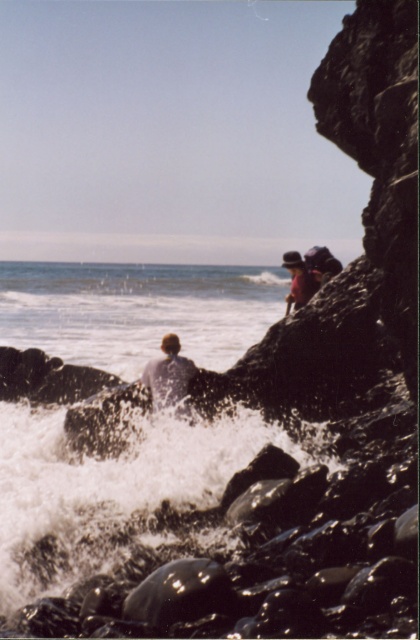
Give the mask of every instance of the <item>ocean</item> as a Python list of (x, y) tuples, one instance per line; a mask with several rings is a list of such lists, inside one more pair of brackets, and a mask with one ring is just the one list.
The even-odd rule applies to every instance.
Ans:
[[(0, 402), (2, 441), (0, 460), (0, 615), (5, 615), (43, 595), (60, 595), (73, 583), (94, 573), (106, 572), (125, 552), (120, 547), (113, 551), (101, 543), (101, 535), (135, 511), (150, 513), (167, 499), (179, 510), (191, 504), (202, 510), (217, 505), (232, 474), (248, 465), (265, 444), (271, 442), (291, 454), (304, 466), (321, 462), (289, 439), (279, 423), (267, 424), (258, 412), (239, 407), (235, 417), (226, 414), (212, 424), (196, 424), (194, 428), (166, 413), (144, 422), (143, 437), (123, 459), (99, 461), (88, 457), (76, 464), (67, 451), (63, 427), (67, 407), (32, 407), (24, 400), (19, 403)], [(175, 332), (181, 337), (182, 354), (194, 360), (197, 366), (222, 373), (234, 365), (247, 349), (261, 340), (271, 325), (286, 315), (284, 298), (290, 287), (288, 272), (280, 268), (180, 265), (89, 264), (2, 262), (0, 266), (0, 346), (11, 346), (22, 350), (35, 347), (68, 363), (92, 366), (113, 373), (129, 383), (139, 378), (146, 362), (159, 354), (160, 339), (166, 332)], [(46, 582), (32, 571), (25, 552), (45, 535), (54, 535), (71, 559)], [(97, 541), (88, 553), (75, 553), (81, 538), (90, 536)], [(162, 535), (149, 533), (139, 541), (154, 546), (162, 542)], [(234, 533), (217, 531), (208, 535), (232, 539), (232, 554), (237, 543)], [(340, 467), (335, 459), (323, 460), (332, 472)], [(325, 425), (317, 425), (318, 438), (323, 442)]]

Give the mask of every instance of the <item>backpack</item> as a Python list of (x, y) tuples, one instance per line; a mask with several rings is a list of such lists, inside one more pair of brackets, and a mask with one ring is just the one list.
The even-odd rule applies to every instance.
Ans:
[(334, 257), (330, 251), (327, 247), (315, 246), (310, 249), (304, 254), (304, 260), (308, 271), (316, 270), (324, 273), (324, 267), (325, 261), (329, 259)]

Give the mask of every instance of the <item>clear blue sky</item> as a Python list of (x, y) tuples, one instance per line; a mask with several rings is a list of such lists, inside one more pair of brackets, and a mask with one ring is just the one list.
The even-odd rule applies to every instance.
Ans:
[(345, 263), (360, 254), (363, 232), (360, 215), (369, 198), (371, 178), (361, 172), (356, 163), (316, 132), (313, 110), (306, 96), (312, 75), (340, 27), (343, 16), (354, 11), (355, 2), (306, 0), (252, 2), (128, 0), (39, 1), (3, 0), (0, 4), (0, 164), (0, 260), (53, 260), (276, 265), (288, 249), (306, 250), (313, 244), (327, 244)]

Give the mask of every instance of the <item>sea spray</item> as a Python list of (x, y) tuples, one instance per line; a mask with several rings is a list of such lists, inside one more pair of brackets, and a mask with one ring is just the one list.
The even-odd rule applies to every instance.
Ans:
[[(59, 595), (65, 586), (93, 572), (105, 571), (123, 552), (120, 546), (113, 547), (110, 540), (134, 512), (151, 515), (165, 500), (181, 511), (192, 506), (202, 510), (217, 506), (228, 481), (235, 472), (245, 467), (268, 442), (281, 447), (304, 467), (320, 462), (290, 439), (279, 423), (267, 425), (259, 413), (242, 407), (237, 407), (234, 415), (224, 415), (211, 424), (203, 420), (192, 426), (187, 422), (174, 420), (171, 411), (142, 421), (142, 438), (131, 442), (130, 450), (118, 459), (98, 460), (85, 456), (82, 461), (75, 462), (66, 448), (63, 430), (65, 407), (32, 409), (27, 403), (13, 404), (1, 403), (7, 445), (2, 449), (0, 471), (0, 501), (2, 517), (1, 544), (4, 563), (2, 582), (9, 596), (4, 600), (7, 610), (45, 591)], [(50, 583), (45, 585), (45, 576), (24, 559), (34, 544), (50, 535), (65, 559), (52, 573)], [(162, 542), (162, 533), (155, 536), (146, 530), (147, 545), (155, 546)], [(325, 461), (332, 472), (338, 468), (337, 460), (331, 458)], [(136, 541), (145, 544), (140, 534)]]

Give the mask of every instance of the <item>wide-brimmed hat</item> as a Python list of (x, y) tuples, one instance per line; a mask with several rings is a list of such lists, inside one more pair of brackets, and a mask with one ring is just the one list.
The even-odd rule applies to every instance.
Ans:
[(295, 268), (304, 266), (304, 261), (303, 261), (300, 253), (296, 251), (288, 251), (283, 256), (283, 263), (281, 266), (284, 268)]

